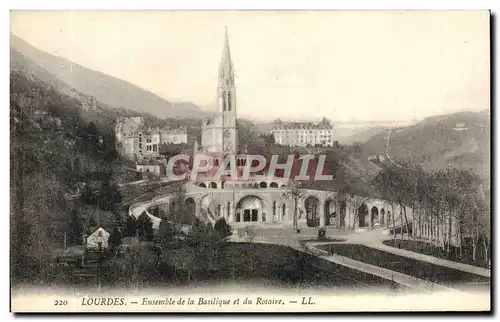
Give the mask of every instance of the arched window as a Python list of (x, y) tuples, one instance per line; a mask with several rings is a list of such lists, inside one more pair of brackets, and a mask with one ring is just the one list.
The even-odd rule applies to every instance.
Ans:
[(201, 183), (200, 182), (199, 187), (206, 188), (206, 184), (205, 183)]
[(210, 184), (210, 188), (212, 188), (216, 189), (217, 188), (217, 184), (215, 182), (211, 182)]
[(267, 183), (263, 181), (264, 182), (260, 182), (260, 188), (267, 188)]
[(272, 182), (270, 185), (270, 188), (278, 188), (278, 184), (276, 182)]
[(227, 94), (227, 107), (228, 111), (231, 111), (231, 94), (229, 91)]

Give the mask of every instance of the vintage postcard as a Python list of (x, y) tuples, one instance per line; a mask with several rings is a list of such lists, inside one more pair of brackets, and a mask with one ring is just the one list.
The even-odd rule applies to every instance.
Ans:
[(415, 311), (491, 311), (490, 86), (490, 11), (10, 11), (10, 229), (11, 312), (380, 312)]

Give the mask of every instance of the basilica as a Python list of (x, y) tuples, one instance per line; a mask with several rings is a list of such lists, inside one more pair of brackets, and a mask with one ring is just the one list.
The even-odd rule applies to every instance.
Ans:
[[(247, 178), (238, 177), (212, 176), (226, 155), (235, 155), (238, 167), (244, 167), (246, 156), (239, 151), (238, 142), (237, 103), (233, 62), (231, 58), (228, 34), (226, 29), (221, 60), (219, 66), (217, 93), (217, 114), (212, 120), (203, 122), (201, 142), (194, 142), (193, 157), (197, 154), (209, 155), (213, 166), (212, 171), (197, 176), (195, 180), (186, 180), (182, 199), (183, 206), (190, 215), (185, 217), (184, 224), (190, 225), (194, 218), (213, 223), (223, 217), (234, 229), (243, 228), (249, 225), (254, 225), (274, 227), (278, 226), (309, 227), (324, 227), (328, 226), (352, 228), (387, 226), (398, 207), (384, 201), (364, 198), (353, 201), (352, 197), (338, 196), (333, 186), (330, 191), (306, 189), (300, 187), (300, 183), (282, 177), (254, 174)], [(180, 198), (173, 194), (166, 194), (149, 201), (134, 204), (130, 209), (130, 215), (138, 216), (145, 211), (152, 219), (156, 228), (162, 219), (152, 215), (160, 210), (167, 214), (174, 211)]]

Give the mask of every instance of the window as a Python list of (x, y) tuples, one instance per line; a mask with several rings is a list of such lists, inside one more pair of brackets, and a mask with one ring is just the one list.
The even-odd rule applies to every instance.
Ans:
[(245, 222), (250, 221), (250, 211), (249, 209), (245, 209), (244, 212), (243, 221)]
[(151, 138), (147, 138), (146, 141), (147, 143), (151, 143)]
[[(139, 149), (142, 149), (142, 143), (139, 143)], [(141, 152), (141, 151), (140, 150), (140, 152)]]
[(147, 147), (147, 151), (151, 151), (151, 147), (149, 144)]
[(252, 221), (258, 221), (258, 210), (254, 209), (251, 210), (252, 217)]
[(97, 235), (98, 237), (102, 237), (102, 231), (98, 231)]
[(237, 212), (236, 215), (236, 222), (240, 222), (241, 220), (240, 216), (241, 216), (240, 212)]
[(157, 144), (154, 144), (153, 147), (153, 152), (157, 152), (158, 147)]

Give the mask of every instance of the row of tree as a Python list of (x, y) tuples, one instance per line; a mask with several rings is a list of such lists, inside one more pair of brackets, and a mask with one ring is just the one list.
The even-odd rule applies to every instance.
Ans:
[(485, 253), (488, 254), (491, 237), (490, 225), (491, 215), (489, 192), (482, 180), (470, 170), (453, 168), (425, 173), (421, 168), (405, 164), (400, 167), (390, 166), (385, 166), (372, 183), (378, 188), (382, 198), (400, 206), (401, 211), (400, 217), (402, 229), (401, 234), (410, 231), (409, 223), (406, 212), (406, 207), (411, 207), (413, 211), (413, 221), (411, 229), (416, 237), (423, 238), (432, 244), (439, 245), (448, 252), (453, 244), (461, 249), (466, 238), (472, 242), (474, 261), (479, 241), (483, 244)]

